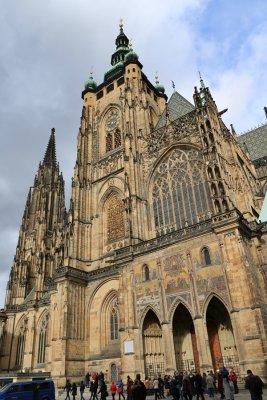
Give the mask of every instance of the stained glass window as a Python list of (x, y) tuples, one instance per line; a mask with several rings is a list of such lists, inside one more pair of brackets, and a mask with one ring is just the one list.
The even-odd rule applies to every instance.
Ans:
[(120, 147), (121, 145), (121, 134), (119, 129), (116, 129), (115, 133), (114, 134), (114, 148)]
[(113, 147), (112, 144), (112, 135), (113, 134), (109, 133), (106, 136), (106, 152), (107, 152), (111, 151)]
[(115, 240), (124, 237), (125, 233), (124, 220), (123, 209), (123, 205), (122, 201), (117, 194), (113, 194), (110, 198), (108, 202), (107, 211), (107, 235), (108, 241)]
[(172, 149), (172, 151), (157, 167), (154, 174), (154, 180), (152, 190), (152, 198), (155, 226), (158, 232), (166, 231), (166, 229), (178, 229), (198, 222), (209, 217), (212, 210), (211, 193), (207, 182), (207, 178), (204, 161), (201, 154), (195, 150), (185, 148), (181, 149)]

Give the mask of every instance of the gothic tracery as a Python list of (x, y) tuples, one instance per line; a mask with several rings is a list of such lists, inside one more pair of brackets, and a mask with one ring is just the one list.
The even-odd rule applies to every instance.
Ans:
[(209, 186), (206, 177), (202, 155), (196, 150), (184, 148), (174, 148), (171, 152), (157, 167), (154, 173), (154, 181), (152, 189), (152, 196), (154, 216), (155, 227), (158, 232), (162, 229), (179, 229), (198, 222), (208, 217), (212, 211), (212, 206)]
[(108, 241), (116, 240), (120, 238), (124, 237), (125, 233), (124, 221), (123, 210), (123, 205), (122, 201), (117, 194), (114, 193), (110, 198), (108, 202), (107, 209), (107, 237)]

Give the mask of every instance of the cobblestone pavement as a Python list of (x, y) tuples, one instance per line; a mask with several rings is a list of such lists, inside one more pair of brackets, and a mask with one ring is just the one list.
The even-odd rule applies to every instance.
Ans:
[[(249, 392), (246, 390), (242, 390), (238, 393), (240, 394), (235, 395), (235, 400), (250, 400), (251, 398)], [(58, 400), (65, 400), (66, 396), (66, 393), (61, 393), (63, 391), (59, 391), (60, 393), (56, 398)], [(85, 392), (84, 396), (85, 400), (89, 400), (90, 398), (90, 394), (88, 390), (88, 388)], [(267, 400), (267, 387), (265, 390), (264, 388), (263, 400)], [(154, 400), (154, 396), (147, 396), (147, 400)], [(80, 400), (80, 396), (79, 389), (78, 387), (78, 395), (75, 400)], [(217, 395), (214, 400), (219, 400), (221, 396)], [(205, 399), (209, 400), (210, 399), (208, 395), (205, 395)], [(107, 400), (112, 400), (112, 396), (108, 396)], [(167, 397), (166, 400), (172, 400), (172, 397)], [(116, 394), (115, 400), (118, 400), (118, 396)], [(195, 400), (196, 396), (192, 398)], [(125, 398), (126, 400), (126, 396), (125, 394)], [(72, 400), (72, 396), (71, 399)]]

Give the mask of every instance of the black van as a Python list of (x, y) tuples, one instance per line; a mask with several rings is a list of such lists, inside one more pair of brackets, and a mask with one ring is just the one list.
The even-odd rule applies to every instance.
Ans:
[(39, 400), (55, 400), (55, 391), (54, 382), (51, 380), (33, 380), (35, 381), (19, 382), (14, 382), (10, 383), (3, 387), (0, 391), (0, 400), (32, 400), (33, 398), (34, 391), (39, 391)]

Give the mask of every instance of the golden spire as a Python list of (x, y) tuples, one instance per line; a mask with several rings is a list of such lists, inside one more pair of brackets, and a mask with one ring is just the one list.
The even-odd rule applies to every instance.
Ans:
[(124, 19), (120, 18), (119, 26), (122, 31), (123, 28), (123, 20)]

